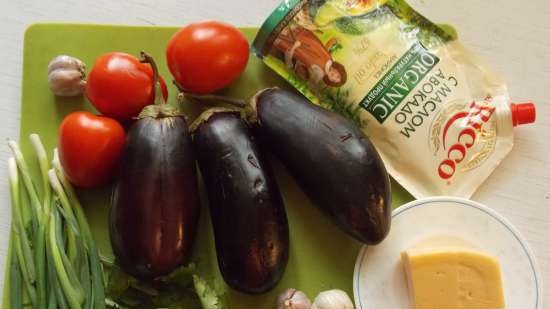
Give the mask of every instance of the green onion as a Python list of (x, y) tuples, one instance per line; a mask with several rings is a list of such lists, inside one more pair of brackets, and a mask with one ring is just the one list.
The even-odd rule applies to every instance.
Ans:
[(37, 134), (31, 134), (29, 138), (34, 149), (37, 157), (41, 173), (42, 181), (42, 196), (43, 206), (41, 207), (42, 211), (39, 212), (38, 221), (39, 225), (37, 233), (35, 236), (35, 259), (37, 274), (36, 284), (37, 290), (37, 306), (41, 308), (45, 307), (47, 302), (46, 297), (46, 276), (45, 272), (46, 262), (45, 244), (46, 236), (46, 228), (49, 217), (50, 207), (52, 195), (47, 173), (49, 168), (48, 157), (40, 138)]
[[(53, 282), (55, 281), (50, 281), (49, 293), (48, 298), (48, 305), (47, 309), (57, 309), (57, 299), (55, 295), (55, 291), (53, 286)], [(54, 276), (53, 280), (56, 280)]]
[(62, 309), (70, 309), (69, 304), (68, 304), (64, 294), (59, 282), (58, 278), (57, 277), (54, 283), (53, 282), (56, 291), (58, 303), (59, 303), (59, 308)]
[(39, 211), (42, 207), (39, 199), (34, 185), (31, 178), (27, 163), (26, 162), (19, 147), (15, 141), (9, 139), (8, 144), (11, 149), (20, 172), (22, 177), (23, 183), (27, 192), (29, 196), (32, 207), (31, 208), (31, 219), (33, 226), (33, 231), (36, 231), (38, 224), (37, 220)]
[(83, 308), (93, 308), (93, 292), (91, 283), (90, 270), (88, 256), (85, 251), (82, 257), (82, 264), (80, 270), (80, 277), (79, 277), (82, 288), (85, 294)]
[(74, 288), (71, 283), (68, 275), (65, 269), (60, 250), (57, 243), (56, 234), (56, 230), (55, 225), (57, 224), (56, 217), (53, 213), (50, 216), (50, 222), (49, 231), (48, 244), (51, 249), (51, 254), (53, 262), (60, 285), (65, 296), (70, 309), (80, 309), (81, 299), (79, 299), (80, 293), (76, 290)]
[(76, 225), (76, 221), (71, 205), (55, 172), (52, 168), (48, 173), (50, 184), (56, 193), (63, 208), (64, 214), (66, 217), (68, 222), (71, 222), (66, 230), (67, 238), (67, 251), (70, 262), (71, 260), (72, 265), (76, 265), (77, 255), (77, 248), (75, 231), (70, 227)]
[[(47, 252), (48, 272), (50, 283), (51, 295), (54, 295), (56, 303), (60, 309), (67, 309), (69, 308), (64, 296), (63, 291), (60, 286), (55, 269), (54, 260), (52, 253), (51, 247), (48, 246)], [(48, 226), (48, 230), (51, 228)], [(53, 308), (57, 309), (57, 307)]]
[[(19, 267), (17, 255), (11, 250), (10, 257), (10, 281), (9, 285), (10, 287), (10, 309), (23, 309), (22, 301), (23, 297), (22, 286), (22, 277), (21, 272)], [(13, 244), (14, 240), (12, 236), (10, 243)]]
[(51, 195), (51, 190), (48, 177), (49, 163), (46, 151), (41, 141), (40, 137), (36, 134), (30, 134), (29, 138), (37, 156), (42, 178), (42, 197), (44, 209), (45, 208), (49, 207), (50, 203)]
[[(59, 250), (60, 255), (64, 266), (65, 271), (71, 285), (76, 292), (75, 296), (81, 304), (84, 300), (84, 292), (80, 283), (76, 272), (66, 253), (62, 250)], [(64, 244), (63, 229), (63, 225), (59, 211), (60, 207), (56, 207), (53, 211), (56, 219), (56, 224), (55, 228), (57, 245), (59, 248), (63, 248)]]
[(39, 191), (31, 176), (27, 163), (17, 143), (10, 140), (8, 144), (13, 154), (8, 163), (9, 179), (12, 207), (12, 231), (10, 235), (10, 275), (7, 283), (10, 288), (10, 304), (12, 309), (30, 308), (39, 309), (102, 309), (106, 308), (105, 297), (105, 284), (98, 251), (84, 212), (74, 189), (65, 176), (56, 150), (54, 151), (53, 164), (54, 169), (50, 169), (47, 153), (38, 135), (32, 133), (29, 137), (37, 159), (41, 173)]
[(15, 158), (9, 158), (8, 165), (10, 192), (12, 206), (13, 228), (14, 247), (17, 258), (26, 289), (32, 304), (36, 306), (36, 292), (34, 288), (35, 276), (35, 272), (30, 243), (24, 227), (23, 226), (20, 210), (21, 205), (20, 202), (21, 198), (20, 193), (18, 172)]
[(83, 237), (88, 250), (89, 256), (90, 267), (92, 278), (93, 304), (94, 309), (105, 309), (105, 290), (103, 273), (98, 251), (83, 209), (80, 203), (73, 187), (67, 179), (60, 163), (57, 149), (54, 149), (54, 156), (52, 164), (56, 172), (57, 177), (72, 204), (75, 211), (77, 220), (82, 231)]
[(46, 306), (47, 301), (46, 296), (46, 286), (47, 284), (45, 271), (46, 267), (45, 245), (46, 239), (46, 224), (42, 222), (39, 226), (37, 234), (35, 237), (35, 251), (36, 275), (37, 301), (38, 308), (42, 308)]

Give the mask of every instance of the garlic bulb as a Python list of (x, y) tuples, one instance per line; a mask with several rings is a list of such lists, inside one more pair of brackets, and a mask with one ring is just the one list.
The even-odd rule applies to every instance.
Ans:
[(85, 84), (85, 65), (80, 59), (65, 55), (60, 55), (51, 60), (48, 66), (48, 84), (53, 93), (59, 96), (73, 96), (80, 95), (83, 91)]
[(310, 309), (311, 303), (308, 297), (302, 292), (292, 288), (289, 288), (278, 296), (276, 303), (276, 309)]
[(316, 297), (310, 309), (355, 309), (353, 304), (347, 293), (341, 290), (333, 289), (335, 290), (330, 290), (322, 292)]

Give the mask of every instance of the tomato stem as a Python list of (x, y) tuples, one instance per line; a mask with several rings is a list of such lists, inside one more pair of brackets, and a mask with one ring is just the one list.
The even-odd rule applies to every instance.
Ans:
[(154, 94), (154, 104), (157, 105), (165, 104), (166, 102), (163, 97), (159, 80), (159, 75), (158, 68), (155, 61), (154, 61), (153, 57), (144, 51), (140, 51), (140, 62), (143, 63), (148, 63), (151, 67), (153, 72)]

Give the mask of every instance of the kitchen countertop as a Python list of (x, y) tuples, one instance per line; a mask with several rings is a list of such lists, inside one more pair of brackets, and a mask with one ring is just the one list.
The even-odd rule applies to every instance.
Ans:
[[(509, 155), (472, 198), (491, 207), (509, 219), (529, 242), (534, 252), (546, 283), (550, 282), (550, 137), (550, 97), (546, 92), (550, 87), (550, 6), (543, 0), (522, 1), (508, 0), (410, 0), (413, 6), (433, 21), (454, 24), (465, 45), (476, 52), (504, 76), (508, 83), (511, 97), (516, 103), (531, 100), (537, 103), (537, 121), (535, 125), (519, 127), (515, 131), (515, 147)], [(56, 22), (175, 26), (202, 19), (217, 19), (243, 26), (259, 26), (270, 12), (279, 4), (280, 0), (236, 0), (230, 1), (208, 0), (119, 1), (101, 0), (90, 1), (46, 0), (27, 0), (9, 1), (5, 0), (0, 13), (0, 58), (3, 62), (0, 68), (0, 140), (18, 137), (20, 114), (20, 98), (23, 37), (25, 29), (34, 22)], [(0, 191), (0, 278), (4, 278), (4, 267), (8, 246), (10, 212), (6, 162), (10, 154), (7, 145), (0, 145)], [(550, 287), (546, 287), (543, 297), (544, 308), (550, 308)]]

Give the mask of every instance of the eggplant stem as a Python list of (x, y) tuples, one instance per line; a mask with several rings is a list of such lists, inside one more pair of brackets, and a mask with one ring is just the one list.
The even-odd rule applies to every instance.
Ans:
[(173, 84), (177, 87), (180, 92), (178, 95), (178, 99), (182, 98), (181, 97), (193, 100), (204, 101), (219, 101), (233, 106), (242, 109), (246, 107), (247, 103), (245, 100), (236, 98), (213, 94), (200, 94), (196, 93), (188, 92), (175, 80), (173, 80)]
[(221, 95), (207, 94), (199, 94), (182, 92), (184, 97), (191, 99), (202, 101), (219, 101), (233, 106), (242, 109), (246, 107), (247, 105), (246, 101), (241, 99), (222, 96)]
[(225, 112), (232, 113), (237, 113), (242, 117), (243, 113), (243, 109), (236, 108), (218, 107), (212, 107), (204, 111), (193, 121), (189, 127), (190, 132), (194, 132), (200, 125), (206, 121), (212, 116), (217, 113)]
[(147, 63), (151, 66), (153, 73), (153, 77), (154, 89), (153, 87), (154, 95), (154, 104), (157, 105), (165, 104), (166, 102), (163, 97), (160, 85), (158, 68), (155, 61), (151, 55), (144, 51), (140, 51), (140, 62), (143, 63)]

